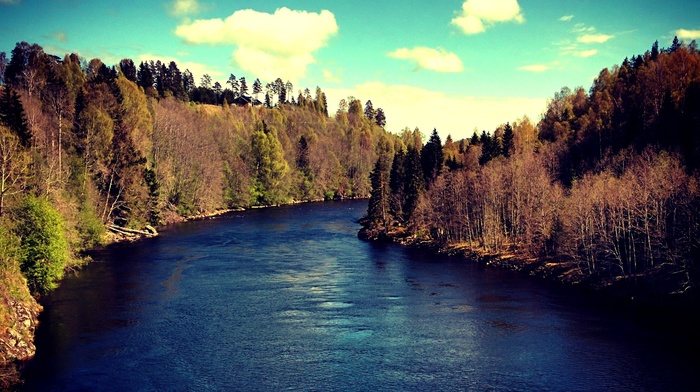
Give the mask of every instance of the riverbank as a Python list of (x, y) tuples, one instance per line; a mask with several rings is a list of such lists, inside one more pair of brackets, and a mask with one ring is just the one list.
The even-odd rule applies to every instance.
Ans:
[[(34, 342), (34, 335), (42, 308), (37, 299), (30, 294), (26, 281), (17, 267), (12, 273), (5, 271), (0, 271), (0, 296), (0, 390), (10, 390), (21, 385), (20, 370), (25, 363), (33, 358), (36, 353), (36, 348)], [(103, 247), (122, 242), (134, 242), (158, 236), (159, 231), (169, 226), (184, 222), (215, 218), (229, 213), (246, 211), (246, 208), (230, 208), (204, 212), (185, 216), (179, 215), (173, 212), (165, 214), (162, 224), (157, 227), (147, 225), (140, 229), (133, 229), (121, 227), (114, 225), (105, 225), (106, 230)], [(261, 206), (251, 206), (250, 209), (269, 208), (313, 202), (324, 202), (324, 198), (305, 201), (294, 201), (277, 205)]]
[[(676, 286), (653, 275), (641, 275), (624, 277), (599, 274), (592, 275), (587, 273), (584, 266), (575, 261), (562, 257), (530, 257), (512, 246), (504, 246), (504, 250), (497, 252), (490, 252), (480, 247), (473, 246), (467, 243), (454, 243), (440, 244), (425, 236), (421, 237), (411, 233), (404, 227), (393, 226), (389, 228), (366, 225), (368, 222), (360, 222), (363, 226), (358, 233), (358, 237), (363, 240), (395, 243), (404, 246), (427, 250), (436, 254), (442, 254), (460, 258), (487, 267), (512, 271), (587, 293), (599, 300), (627, 308), (645, 309), (663, 313), (670, 312), (673, 316), (682, 318), (688, 314), (696, 314), (700, 306), (696, 291), (690, 290), (683, 292), (668, 291), (668, 287)], [(656, 275), (663, 276), (668, 275), (660, 266)]]

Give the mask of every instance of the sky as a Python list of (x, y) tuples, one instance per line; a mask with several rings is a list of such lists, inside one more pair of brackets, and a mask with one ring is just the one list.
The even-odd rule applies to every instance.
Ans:
[(74, 52), (86, 59), (98, 58), (112, 66), (122, 59), (175, 61), (181, 70), (190, 69), (198, 83), (205, 72), (224, 85), (230, 74), (252, 81), (259, 77), (264, 84), (279, 78), (293, 82), (295, 90), (320, 86), (327, 96), (331, 113), (342, 99), (352, 96), (385, 110), (388, 131), (396, 132), (417, 127), (427, 136), (435, 128), (444, 139), (450, 133), (455, 140), (471, 136), (474, 130), (491, 132), (499, 125), (527, 117), (536, 123), (546, 108), (547, 100), (563, 87), (589, 89), (600, 70), (619, 64), (626, 58), (646, 52), (657, 39), (661, 48), (670, 46), (674, 36), (687, 43), (700, 37), (700, 1), (603, 0), (396, 0), (370, 1), (270, 0), (266, 1), (236, 0), (121, 0), (117, 1), (49, 0), (0, 0), (0, 52), (10, 53), (18, 41), (40, 44), (46, 52), (60, 56)]

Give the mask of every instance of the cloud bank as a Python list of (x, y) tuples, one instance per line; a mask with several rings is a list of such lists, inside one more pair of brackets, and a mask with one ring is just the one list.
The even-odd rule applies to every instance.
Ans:
[(225, 19), (201, 19), (179, 25), (174, 33), (192, 45), (228, 45), (237, 47), (232, 53), (233, 58), (242, 69), (267, 80), (279, 78), (297, 81), (304, 76), (309, 65), (315, 63), (314, 52), (327, 45), (330, 38), (337, 34), (338, 26), (332, 12), (325, 10), (317, 13), (279, 8), (272, 14), (247, 9), (237, 11)]
[(454, 53), (448, 52), (441, 48), (436, 49), (425, 47), (416, 47), (411, 49), (405, 48), (401, 48), (389, 53), (387, 56), (398, 59), (409, 60), (415, 63), (417, 70), (429, 70), (444, 73), (462, 72), (464, 68), (461, 59)]
[(582, 43), (604, 43), (613, 38), (615, 37), (613, 35), (603, 34), (599, 34), (595, 33), (597, 34), (586, 34), (580, 35), (576, 40)]
[(172, 15), (180, 17), (190, 15), (196, 15), (201, 11), (201, 7), (198, 0), (175, 0), (170, 7), (170, 12)]
[(456, 17), (452, 19), (451, 23), (459, 28), (466, 34), (478, 34), (497, 23), (507, 22), (511, 21), (522, 24), (525, 20), (517, 0), (468, 0), (463, 3), (461, 12)]
[(680, 39), (686, 39), (693, 40), (700, 39), (700, 30), (694, 30), (680, 29), (676, 31), (675, 35)]
[[(429, 134), (435, 127), (444, 139), (450, 133), (455, 140), (470, 137), (475, 129), (493, 132), (498, 126), (508, 121), (512, 121), (525, 115), (529, 116), (536, 123), (546, 106), (546, 98), (472, 96), (452, 95), (408, 85), (390, 85), (380, 82), (369, 82), (347, 89), (325, 89), (329, 102), (329, 111), (335, 113), (339, 100), (354, 96), (363, 101), (371, 99), (375, 108), (381, 107), (385, 111), (387, 118), (387, 130), (397, 133), (406, 127), (412, 129), (417, 127), (425, 134)], [(455, 113), (461, 114), (455, 117)]]
[(517, 69), (519, 70), (531, 72), (538, 73), (544, 72), (550, 69), (551, 68), (547, 65), (543, 64), (534, 64), (532, 65), (522, 66)]

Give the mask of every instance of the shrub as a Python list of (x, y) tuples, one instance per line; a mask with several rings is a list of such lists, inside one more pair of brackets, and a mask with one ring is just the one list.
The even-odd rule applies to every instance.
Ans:
[(65, 266), (70, 260), (68, 248), (68, 242), (65, 237), (63, 220), (59, 213), (46, 199), (28, 196), (20, 204), (15, 211), (16, 224), (15, 231), (20, 240), (20, 268), (27, 279), (31, 292), (37, 294), (44, 294), (58, 286), (56, 282), (62, 278)]

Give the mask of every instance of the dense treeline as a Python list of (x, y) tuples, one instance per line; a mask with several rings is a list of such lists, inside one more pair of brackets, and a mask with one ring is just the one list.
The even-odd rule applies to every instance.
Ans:
[[(314, 97), (307, 88), (293, 96), (291, 83), (278, 79), (264, 86), (256, 79), (249, 90), (245, 77), (230, 76), (225, 89), (206, 74), (197, 86), (190, 71), (180, 72), (176, 63), (143, 62), (137, 66), (129, 58), (109, 67), (97, 58), (87, 61), (72, 53), (61, 58), (45, 53), (40, 45), (20, 42), (8, 56), (0, 51), (0, 343), (0, 390), (16, 381), (17, 371), (10, 363), (33, 356), (33, 332), (40, 307), (32, 297), (54, 289), (66, 270), (80, 265), (83, 251), (103, 244), (108, 240), (106, 227), (120, 226), (133, 229), (177, 221), (189, 216), (223, 209), (322, 199), (369, 197), (370, 190), (369, 172), (380, 151), (392, 151), (397, 138), (384, 131), (385, 113), (367, 101), (367, 111), (354, 96), (342, 101), (338, 112), (329, 116), (326, 94), (318, 87)], [(257, 98), (264, 92), (264, 103)]]
[[(369, 100), (365, 112), (360, 101), (352, 97), (341, 103), (339, 111), (329, 118), (326, 94), (318, 87), (314, 97), (307, 88), (294, 96), (292, 84), (278, 79), (264, 86), (257, 78), (249, 89), (245, 77), (229, 76), (226, 89), (205, 74), (198, 86), (188, 70), (181, 72), (176, 63), (143, 62), (138, 65), (128, 58), (111, 67), (96, 59), (87, 61), (72, 53), (61, 58), (45, 53), (40, 45), (21, 42), (8, 55), (0, 54), (0, 237), (18, 239), (3, 241), (2, 260), (16, 259), (33, 293), (42, 293), (53, 288), (65, 269), (77, 263), (79, 252), (104, 243), (106, 224), (135, 228), (176, 221), (186, 216), (223, 209), (311, 200), (370, 196), (369, 174), (380, 150), (393, 150), (396, 138), (383, 130), (385, 119), (382, 109), (375, 110)], [(264, 103), (257, 99), (264, 93)]]
[[(687, 46), (675, 40), (669, 49), (659, 49), (656, 42), (650, 51), (600, 73), (590, 90), (564, 88), (551, 99), (537, 127), (527, 118), (500, 126), (493, 134), (485, 132), (454, 144), (450, 138), (442, 148), (443, 158), (434, 152), (441, 143), (436, 133), (420, 152), (410, 148), (379, 158), (372, 174), (373, 189), (363, 234), (371, 237), (398, 236), (466, 247), (474, 252), (530, 260), (549, 260), (551, 265), (567, 266), (568, 279), (599, 285), (621, 284), (657, 297), (682, 293), (697, 298), (700, 249), (700, 190), (698, 186), (700, 158), (700, 55), (694, 42)], [(411, 178), (406, 173), (415, 173), (418, 160), (423, 164), (422, 178)]]

